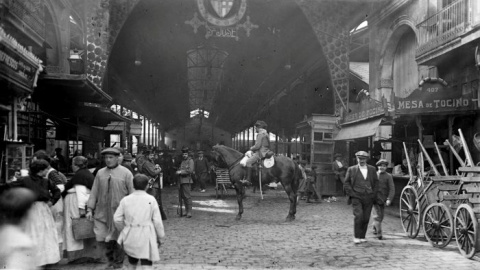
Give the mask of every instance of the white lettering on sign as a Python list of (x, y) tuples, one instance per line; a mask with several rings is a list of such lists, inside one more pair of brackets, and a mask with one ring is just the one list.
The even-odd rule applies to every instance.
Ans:
[(459, 98), (457, 99), (439, 100), (433, 100), (434, 106), (434, 108), (440, 108), (451, 107), (455, 108), (460, 107), (468, 107), (469, 105), (469, 99)]
[(461, 98), (456, 99), (443, 99), (433, 100), (433, 102), (426, 102), (419, 100), (408, 100), (398, 101), (397, 109), (400, 110), (416, 109), (429, 108), (450, 108), (469, 107), (470, 103), (469, 99)]
[(0, 62), (4, 62), (6, 65), (15, 70), (19, 69), (18, 68), (18, 62), (14, 59), (5, 53), (6, 52), (0, 51)]
[(206, 34), (206, 38), (208, 38), (212, 36), (217, 37), (225, 37), (234, 38), (238, 39), (237, 33), (237, 29), (236, 28), (226, 27), (216, 27), (206, 26), (207, 33)]
[(382, 107), (375, 107), (370, 109), (359, 111), (361, 112), (352, 113), (348, 114), (345, 118), (345, 120), (346, 122), (361, 119), (367, 118), (373, 116), (379, 115), (384, 113), (384, 108)]
[(422, 101), (420, 100), (411, 100), (413, 101), (408, 100), (406, 101), (399, 101), (398, 105), (398, 109), (409, 109), (424, 108), (424, 105)]

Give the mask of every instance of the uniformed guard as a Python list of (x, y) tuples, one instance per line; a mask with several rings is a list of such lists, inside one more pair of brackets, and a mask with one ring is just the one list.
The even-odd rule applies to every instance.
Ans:
[(250, 148), (251, 149), (244, 154), (249, 157), (246, 162), (247, 174), (246, 180), (251, 183), (252, 165), (263, 157), (269, 151), (270, 145), (269, 136), (266, 129), (268, 125), (263, 121), (259, 120), (255, 123), (255, 127), (257, 134), (256, 141), (255, 145)]
[(186, 217), (191, 219), (192, 215), (192, 201), (190, 191), (192, 182), (193, 183), (191, 175), (194, 171), (194, 162), (189, 156), (189, 147), (182, 147), (182, 161), (179, 170), (175, 173), (177, 173), (179, 179), (179, 183), (180, 195), (184, 202), (186, 210)]

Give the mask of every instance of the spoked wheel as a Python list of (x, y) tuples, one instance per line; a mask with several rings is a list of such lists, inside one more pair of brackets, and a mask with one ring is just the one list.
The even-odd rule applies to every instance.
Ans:
[(427, 207), (423, 216), (423, 224), (425, 236), (432, 246), (439, 248), (443, 248), (449, 244), (453, 236), (453, 219), (449, 209), (443, 204), (439, 203), (433, 203)]
[(459, 249), (461, 254), (465, 257), (469, 259), (473, 257), (478, 249), (477, 243), (478, 241), (478, 222), (471, 206), (466, 204), (461, 204), (457, 209), (455, 216), (455, 234), (457, 245)]
[(400, 199), (400, 216), (402, 224), (404, 231), (408, 237), (413, 238), (417, 237), (420, 227), (420, 204), (417, 193), (412, 186), (406, 186), (402, 191)]

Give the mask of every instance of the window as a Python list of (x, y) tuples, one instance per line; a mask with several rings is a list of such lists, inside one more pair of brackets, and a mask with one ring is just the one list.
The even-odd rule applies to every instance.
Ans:
[(203, 115), (205, 118), (209, 118), (209, 112), (204, 110), (198, 109), (191, 111), (190, 114), (190, 118), (191, 118), (195, 117), (199, 115)]
[(323, 133), (321, 132), (314, 132), (314, 141), (322, 141), (323, 139)]

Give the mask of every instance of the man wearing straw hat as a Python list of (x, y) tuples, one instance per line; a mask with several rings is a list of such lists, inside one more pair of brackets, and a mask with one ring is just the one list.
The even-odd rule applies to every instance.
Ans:
[(344, 186), (345, 191), (348, 197), (348, 201), (352, 203), (354, 218), (354, 243), (357, 244), (364, 242), (366, 242), (365, 237), (374, 201), (376, 200), (378, 189), (378, 178), (375, 167), (366, 164), (369, 155), (366, 151), (358, 151), (355, 155), (359, 164), (349, 167), (347, 170)]

